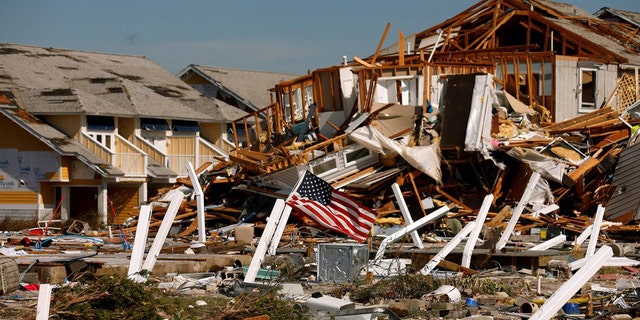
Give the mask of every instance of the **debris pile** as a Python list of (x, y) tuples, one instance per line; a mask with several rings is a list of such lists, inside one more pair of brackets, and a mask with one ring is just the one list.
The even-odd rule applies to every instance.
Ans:
[[(403, 38), (397, 54), (381, 55), (380, 46), (374, 56), (317, 71), (274, 87), (275, 103), (231, 122), (234, 147), (228, 158), (194, 168), (187, 162), (188, 177), (159, 191), (132, 217), (114, 217), (115, 229), (91, 230), (81, 221), (63, 229), (63, 234), (81, 242), (74, 247), (41, 227), (0, 252), (19, 261), (21, 289), (28, 290), (30, 278), (36, 283), (75, 281), (85, 272), (110, 271), (126, 275), (127, 285), (146, 283), (163, 276), (158, 286), (171, 292), (202, 294), (219, 293), (234, 299), (227, 310), (229, 317), (276, 317), (267, 310), (252, 314), (246, 309), (264, 304), (259, 294), (277, 289), (278, 295), (295, 301), (295, 318), (312, 314), (314, 319), (346, 319), (350, 317), (491, 319), (572, 317), (578, 314), (594, 317), (637, 313), (639, 299), (637, 234), (640, 230), (637, 192), (640, 180), (635, 161), (640, 144), (636, 143), (640, 121), (640, 100), (619, 98), (615, 106), (609, 104), (613, 96), (593, 111), (553, 123), (551, 113), (534, 95), (532, 68), (546, 69), (552, 51), (531, 55), (532, 43), (494, 49), (500, 53), (513, 52), (513, 59), (494, 56), (487, 46), (499, 41), (475, 20), (497, 15), (499, 6), (493, 12), (463, 15), (456, 19), (479, 36), (472, 44), (459, 27), (421, 33), (420, 51), (405, 55)], [(523, 15), (528, 22), (541, 18), (518, 2), (516, 11), (509, 8), (504, 17)], [(637, 92), (637, 83), (623, 80), (613, 93)], [(37, 310), (48, 309), (47, 287), (41, 289)], [(578, 52), (590, 46), (569, 37)], [(520, 64), (529, 70), (508, 74), (507, 69)], [(46, 264), (61, 275), (44, 278)], [(550, 27), (527, 27), (527, 42), (532, 32)], [(494, 10), (489, 2), (473, 10)], [(540, 98), (554, 100), (549, 91)], [(86, 246), (96, 250), (88, 255)]]

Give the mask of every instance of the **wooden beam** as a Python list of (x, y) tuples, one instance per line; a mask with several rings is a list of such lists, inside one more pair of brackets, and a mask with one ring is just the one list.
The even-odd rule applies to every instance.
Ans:
[(398, 41), (398, 46), (399, 59), (398, 63), (400, 66), (404, 65), (405, 61), (404, 57), (405, 55), (404, 42), (404, 36), (402, 32), (400, 31), (398, 31), (399, 38)]
[(376, 51), (373, 57), (372, 56), (371, 64), (375, 64), (376, 61), (387, 34), (390, 28), (391, 24), (389, 23), (387, 23), (387, 24), (384, 31), (376, 50)]
[(436, 191), (454, 203), (459, 206), (465, 209), (473, 211), (472, 210), (472, 208), (471, 208), (449, 194), (444, 191), (438, 186), (436, 187)]
[(422, 212), (423, 216), (426, 216), (427, 214), (422, 203), (422, 199), (420, 198), (420, 194), (416, 184), (412, 173), (411, 172), (408, 176), (411, 183), (413, 189), (413, 193), (414, 193), (417, 200), (419, 204), (421, 212)]
[(374, 66), (372, 65), (360, 58), (356, 56), (353, 57), (354, 61), (355, 61), (366, 67), (370, 68)]
[(463, 50), (480, 49), (489, 49), (483, 45), (490, 37), (495, 36), (495, 32), (503, 25), (511, 19), (516, 13), (516, 11), (511, 11), (506, 15), (498, 22), (496, 23), (494, 27), (486, 31), (482, 37), (479, 37), (471, 43), (466, 46)]
[(494, 217), (492, 219), (489, 223), (486, 224), (487, 227), (495, 228), (499, 226), (511, 213), (511, 207), (509, 206), (504, 206), (498, 214)]
[(473, 275), (478, 273), (479, 272), (473, 269), (467, 268), (466, 268), (459, 264), (446, 260), (441, 260), (438, 264), (439, 267), (447, 269), (456, 272), (460, 272), (466, 275)]

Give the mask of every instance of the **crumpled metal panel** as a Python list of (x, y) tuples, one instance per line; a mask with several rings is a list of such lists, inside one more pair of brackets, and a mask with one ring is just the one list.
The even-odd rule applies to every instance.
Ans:
[(317, 261), (318, 277), (319, 281), (339, 283), (351, 281), (358, 277), (361, 269), (365, 266), (368, 261), (369, 255), (369, 251), (366, 244), (318, 244), (318, 257)]

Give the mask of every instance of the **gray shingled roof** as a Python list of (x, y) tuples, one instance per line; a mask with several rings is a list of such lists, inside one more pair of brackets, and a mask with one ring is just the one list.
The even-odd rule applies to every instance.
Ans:
[(78, 142), (68, 137), (63, 133), (40, 121), (28, 113), (22, 111), (18, 112), (16, 108), (0, 106), (0, 113), (1, 113), (47, 145), (54, 151), (62, 155), (75, 157), (100, 174), (104, 176), (121, 176), (125, 174), (119, 169), (110, 165), (105, 161), (87, 149)]
[(136, 115), (132, 110), (123, 108), (119, 105), (110, 102), (97, 95), (93, 95), (78, 89), (17, 89), (20, 95), (24, 107), (31, 113), (44, 115), (49, 114), (83, 114), (98, 115), (121, 116), (130, 117)]
[(636, 12), (622, 10), (608, 7), (604, 7), (594, 14), (594, 15), (598, 16), (605, 11), (606, 11), (613, 15), (618, 17), (623, 20), (624, 20), (628, 23), (635, 25), (636, 27), (640, 27), (640, 13)]
[[(194, 120), (204, 122), (226, 122), (236, 118), (223, 118), (228, 112), (215, 114), (202, 112), (189, 108), (182, 100), (198, 100), (203, 98), (201, 94), (167, 71), (145, 57), (139, 56), (121, 55), (37, 47), (13, 44), (0, 44), (0, 89), (18, 88), (25, 95), (23, 108), (34, 114), (79, 114), (133, 116)], [(218, 104), (213, 99), (204, 99), (202, 105), (210, 104), (210, 109), (216, 108)], [(56, 92), (60, 95), (37, 97), (38, 93)]]
[(228, 104), (223, 101), (215, 99), (203, 98), (197, 99), (182, 99), (181, 102), (188, 106), (192, 109), (197, 111), (201, 113), (207, 114), (213, 117), (217, 117), (234, 120), (244, 116), (248, 114), (248, 113), (233, 106)]
[(566, 3), (556, 2), (548, 0), (534, 0), (537, 2), (554, 10), (566, 16), (574, 16), (589, 17), (593, 14), (574, 5)]
[(300, 75), (269, 72), (250, 70), (244, 70), (211, 66), (195, 65), (191, 65), (179, 73), (181, 74), (190, 68), (211, 80), (215, 81), (258, 108), (262, 108), (268, 106), (271, 102), (268, 90), (275, 87), (275, 85), (281, 82), (291, 80), (300, 77)]
[(640, 65), (640, 57), (637, 53), (629, 52), (629, 50), (617, 42), (612, 40), (605, 36), (589, 31), (582, 26), (574, 23), (568, 20), (550, 19), (552, 21), (566, 29), (581, 36), (586, 38), (590, 41), (618, 55), (629, 60), (625, 64)]

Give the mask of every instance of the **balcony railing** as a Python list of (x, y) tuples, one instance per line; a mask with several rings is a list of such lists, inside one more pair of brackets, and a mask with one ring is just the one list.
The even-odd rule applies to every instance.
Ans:
[(167, 164), (168, 159), (166, 153), (159, 150), (152, 144), (142, 137), (136, 134), (134, 141), (135, 141), (135, 146), (141, 150), (158, 163), (164, 166), (168, 165)]
[(170, 169), (178, 174), (178, 176), (187, 176), (188, 172), (186, 168), (186, 163), (188, 162), (195, 163), (195, 155), (179, 154), (175, 155), (168, 155), (168, 166)]
[(126, 175), (135, 175), (139, 176), (147, 174), (144, 169), (145, 167), (145, 161), (141, 154), (135, 153), (116, 153), (114, 157), (115, 157), (116, 166), (125, 172)]
[(85, 133), (82, 133), (82, 143), (86, 148), (106, 161), (113, 166), (120, 168), (124, 172), (126, 176), (146, 176), (147, 160), (147, 154), (121, 136), (116, 134), (114, 136), (114, 146), (115, 152), (111, 150), (90, 136)]
[(116, 152), (114, 165), (118, 167), (125, 172), (126, 175), (146, 176), (147, 172), (147, 155), (144, 151), (140, 149), (120, 135), (116, 134), (115, 137), (115, 146)]
[(83, 132), (81, 141), (82, 145), (90, 151), (109, 163), (109, 164), (113, 165), (113, 158), (114, 152), (113, 152), (96, 140), (90, 136)]
[(198, 160), (196, 164), (196, 168), (207, 162), (215, 163), (220, 162), (220, 159), (228, 160), (228, 155), (223, 149), (208, 141), (200, 137), (197, 138), (198, 144)]

